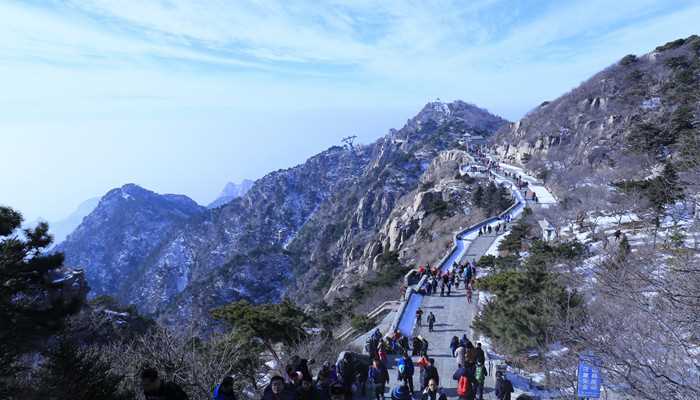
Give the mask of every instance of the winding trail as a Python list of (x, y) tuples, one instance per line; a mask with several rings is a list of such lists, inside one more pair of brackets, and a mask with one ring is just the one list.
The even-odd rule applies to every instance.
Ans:
[[(440, 385), (450, 399), (456, 399), (456, 381), (451, 379), (457, 365), (449, 346), (452, 337), (466, 334), (472, 341), (476, 342), (471, 326), (477, 311), (479, 291), (474, 291), (472, 303), (468, 303), (465, 288), (462, 283), (459, 289), (454, 289), (450, 296), (441, 296), (437, 293), (430, 296), (425, 296), (415, 293), (411, 296), (401, 317), (398, 326), (402, 333), (411, 336), (421, 335), (429, 341), (429, 356), (434, 358), (440, 377)], [(475, 261), (486, 253), (499, 235), (505, 235), (509, 230), (502, 231), (498, 234), (478, 235), (479, 228), (486, 226), (493, 226), (503, 223), (502, 219), (507, 215), (513, 220), (517, 219), (522, 213), (526, 205), (525, 200), (520, 192), (510, 180), (498, 174), (492, 174), (494, 180), (509, 187), (515, 200), (514, 205), (497, 217), (488, 218), (481, 222), (456, 235), (454, 248), (442, 261), (439, 266), (442, 271), (446, 271), (456, 262)], [(422, 327), (415, 327), (415, 312), (419, 306), (424, 310), (424, 321), (429, 311), (436, 315), (436, 323), (433, 332), (429, 332), (426, 322)], [(491, 369), (485, 385), (484, 398), (496, 398), (493, 393), (495, 369)], [(414, 378), (416, 388), (420, 386), (420, 378), (417, 372)], [(493, 365), (493, 361), (488, 359), (489, 348), (483, 348), (487, 354), (487, 365)]]

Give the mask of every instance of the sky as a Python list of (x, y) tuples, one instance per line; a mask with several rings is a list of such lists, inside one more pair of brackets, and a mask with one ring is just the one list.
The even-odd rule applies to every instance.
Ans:
[(0, 149), (4, 173), (0, 185), (0, 203), (21, 210), (28, 221), (41, 217), (53, 222), (66, 216), (83, 201), (129, 182), (162, 193), (183, 193), (203, 205), (213, 201), (226, 182), (255, 179), (276, 169), (289, 168), (354, 133), (362, 143), (371, 142), (416, 114), (425, 103), (437, 99), (470, 101), (514, 122), (542, 101), (554, 99), (627, 54), (643, 54), (668, 41), (699, 33), (700, 3), (696, 1), (596, 0), (576, 1), (503, 0), (439, 1), (342, 1), (148, 0), (20, 1), (0, 0)]

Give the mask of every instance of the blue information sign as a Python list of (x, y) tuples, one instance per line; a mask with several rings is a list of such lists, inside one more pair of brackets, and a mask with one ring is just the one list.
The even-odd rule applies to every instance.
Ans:
[(578, 369), (578, 397), (591, 398), (600, 398), (601, 382), (599, 363), (596, 357), (590, 354), (580, 356), (580, 359)]

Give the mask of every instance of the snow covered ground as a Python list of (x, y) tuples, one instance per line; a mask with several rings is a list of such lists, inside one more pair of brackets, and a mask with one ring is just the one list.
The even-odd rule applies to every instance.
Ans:
[(536, 195), (538, 199), (538, 204), (544, 204), (542, 205), (552, 204), (556, 204), (557, 201), (553, 194), (547, 190), (544, 186), (535, 184), (530, 184), (529, 189), (533, 191)]
[(505, 163), (499, 161), (498, 165), (502, 168), (508, 170), (509, 172), (513, 172), (521, 176), (521, 178), (529, 183), (537, 183), (538, 181), (536, 178), (529, 175), (520, 167)]
[(498, 251), (498, 247), (501, 242), (505, 238), (506, 234), (502, 234), (504, 235), (499, 235), (494, 241), (491, 246), (484, 255), (488, 255), (497, 256)]
[(500, 162), (498, 165), (502, 168), (510, 172), (518, 174), (521, 178), (529, 183), (529, 188), (538, 196), (538, 203), (543, 205), (556, 204), (557, 200), (553, 194), (536, 178), (529, 175), (520, 167)]

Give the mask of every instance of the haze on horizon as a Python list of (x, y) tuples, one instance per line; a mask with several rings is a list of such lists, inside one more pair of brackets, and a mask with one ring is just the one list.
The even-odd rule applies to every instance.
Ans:
[(1, 88), (0, 146), (7, 174), (0, 189), (0, 204), (16, 207), (29, 220), (42, 217), (53, 221), (64, 217), (85, 200), (131, 181), (159, 193), (182, 193), (205, 205), (214, 199), (226, 182), (258, 178), (272, 170), (291, 167), (353, 133), (365, 144), (402, 125), (428, 101), (462, 99), (513, 121), (540, 103), (557, 97), (628, 53), (644, 54), (664, 42), (691, 35), (700, 18), (700, 4), (692, 1), (547, 1), (527, 2), (491, 0), (470, 2), (450, 1), (435, 3), (398, 1), (316, 2), (198, 2), (186, 0), (151, 2), (121, 2), (110, 0), (78, 1), (12, 1), (0, 3), (0, 82)]

